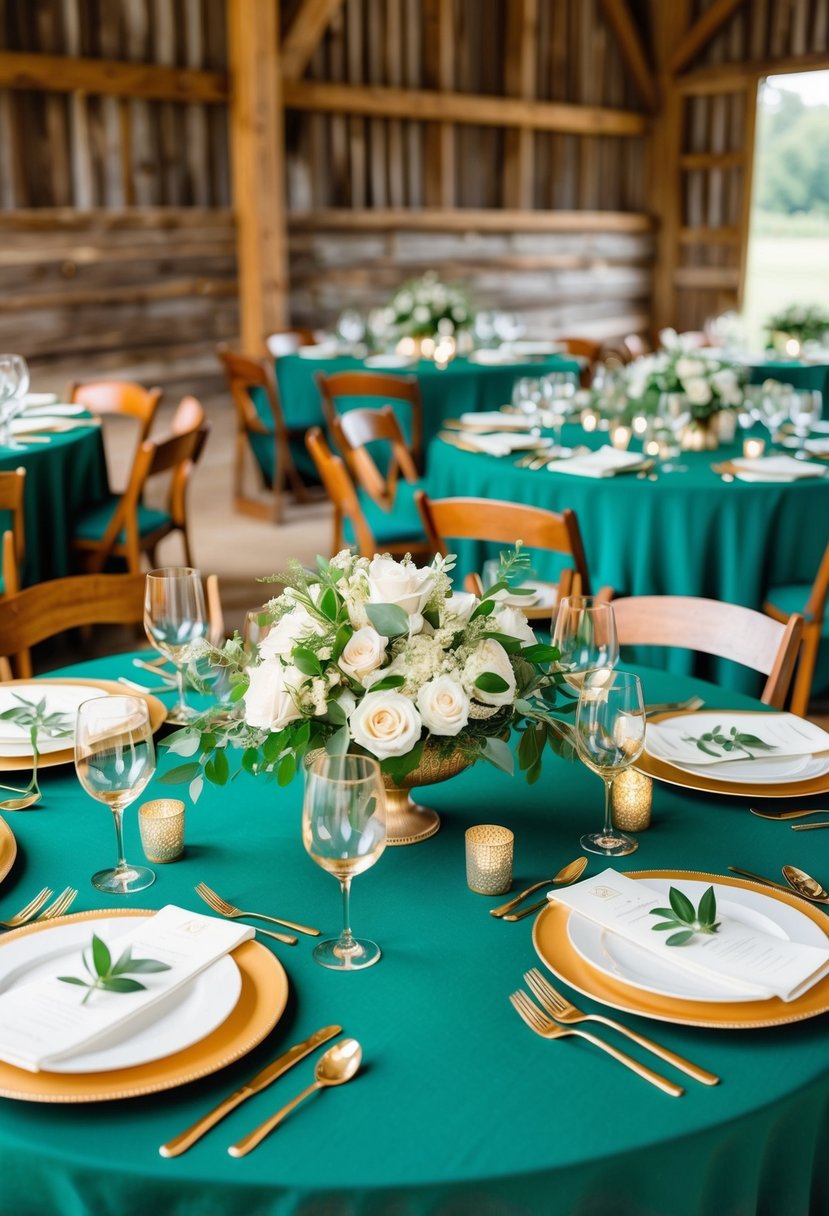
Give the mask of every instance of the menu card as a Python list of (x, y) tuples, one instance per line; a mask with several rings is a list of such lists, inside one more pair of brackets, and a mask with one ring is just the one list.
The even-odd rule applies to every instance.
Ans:
[[(252, 929), (169, 905), (107, 945), (114, 961), (127, 946), (131, 946), (133, 958), (152, 958), (171, 966), (168, 971), (138, 975), (146, 990), (125, 994), (96, 991), (86, 1004), (81, 1004), (85, 990), (51, 977), (18, 986), (0, 996), (0, 1060), (31, 1072), (48, 1071), (50, 1065), (90, 1048), (98, 1038), (140, 1019), (144, 1025), (148, 1019), (142, 1016), (221, 957), (255, 935)], [(88, 978), (80, 950), (75, 956), (61, 958), (55, 969), (62, 975)], [(95, 926), (90, 925), (89, 945)]]
[[(713, 979), (734, 987), (735, 999), (766, 999), (777, 997), (788, 1002), (800, 996), (829, 972), (829, 948), (803, 945), (766, 934), (725, 915), (718, 917), (720, 928), (714, 935), (697, 935), (683, 946), (668, 947), (665, 940), (671, 933), (653, 930), (660, 919), (651, 915), (651, 909), (668, 906), (668, 897), (641, 881), (635, 881), (609, 868), (602, 873), (562, 891), (550, 892), (548, 898), (564, 905), (581, 915), (705, 981)], [(682, 891), (681, 878), (674, 885)]]

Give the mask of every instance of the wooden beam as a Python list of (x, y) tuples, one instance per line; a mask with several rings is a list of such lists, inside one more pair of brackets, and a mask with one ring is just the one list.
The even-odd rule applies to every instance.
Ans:
[(730, 226), (723, 226), (719, 227), (684, 227), (680, 229), (679, 240), (681, 244), (729, 245), (738, 243), (740, 239), (740, 229)]
[(718, 153), (713, 152), (699, 153), (687, 153), (680, 156), (679, 161), (680, 168), (687, 171), (702, 170), (727, 169), (742, 166), (744, 162), (743, 151)]
[(458, 209), (393, 209), (354, 211), (347, 209), (325, 209), (308, 212), (289, 213), (288, 222), (291, 230), (404, 231), (537, 232), (587, 232), (648, 233), (656, 227), (653, 218), (645, 213), (602, 211), (534, 211), (462, 208)]
[[(506, 93), (511, 97), (533, 100), (536, 96), (537, 76), (538, 0), (513, 0), (507, 6), (504, 56)], [(503, 202), (507, 208), (531, 209), (534, 201), (534, 133), (531, 128), (510, 128), (505, 134), (503, 169)]]
[[(447, 93), (453, 89), (455, 61), (454, 10), (452, 0), (422, 0), (422, 81), (427, 87)], [(455, 200), (455, 133), (451, 124), (446, 121), (427, 125), (424, 137), (424, 197), (427, 206), (451, 208)]]
[(657, 101), (655, 74), (649, 62), (636, 24), (632, 16), (626, 0), (600, 0), (600, 6), (606, 21), (614, 33), (624, 62), (633, 83), (647, 109), (652, 112), (656, 109)]
[(92, 94), (172, 101), (210, 103), (226, 103), (228, 98), (228, 81), (225, 73), (148, 64), (4, 51), (0, 51), (0, 88), (70, 93), (83, 92)]
[(642, 136), (649, 128), (648, 117), (635, 112), (595, 106), (533, 101), (481, 95), (363, 86), (353, 86), (312, 81), (285, 82), (284, 99), (286, 109), (348, 113), (425, 121), (438, 121), (500, 127), (523, 127), (576, 134)]
[(747, 84), (745, 98), (745, 117), (743, 131), (743, 165), (741, 185), (740, 213), (739, 230), (740, 234), (739, 257), (739, 267), (737, 287), (737, 308), (742, 310), (748, 259), (749, 234), (751, 221), (753, 171), (754, 167), (758, 93), (758, 82), (755, 78)]
[(698, 52), (702, 50), (743, 2), (743, 0), (713, 0), (709, 7), (704, 11), (693, 26), (688, 29), (676, 47), (669, 61), (669, 70), (674, 74), (678, 73)]
[(284, 80), (298, 80), (302, 76), (330, 23), (341, 7), (343, 0), (304, 0), (284, 38), (282, 49), (282, 72)]
[(674, 284), (679, 288), (688, 289), (720, 289), (736, 291), (739, 283), (740, 271), (735, 267), (679, 267), (673, 273)]
[(237, 230), (237, 250), (240, 291), (240, 324), (243, 349), (258, 353), (264, 336), (287, 323), (287, 243), (285, 219), (284, 138), (277, 6), (273, 0), (227, 0), (229, 58), (232, 83), (230, 119), (234, 207)]
[(773, 59), (752, 60), (739, 63), (724, 63), (701, 68), (676, 77), (676, 85), (684, 94), (698, 94), (740, 92), (752, 81), (770, 75), (794, 72), (820, 71), (829, 69), (829, 53), (824, 51)]

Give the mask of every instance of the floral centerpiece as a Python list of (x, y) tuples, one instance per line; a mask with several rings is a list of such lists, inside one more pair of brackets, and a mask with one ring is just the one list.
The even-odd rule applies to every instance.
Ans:
[(404, 283), (397, 291), (384, 311), (384, 318), (389, 334), (398, 339), (451, 338), (472, 327), (474, 316), (468, 296), (461, 289), (442, 283), (435, 272), (431, 271), (421, 277)]
[(232, 777), (230, 755), (238, 755), (237, 768), (288, 784), (305, 756), (324, 748), (333, 753), (357, 752), (377, 758), (388, 789), (424, 783), (422, 768), (451, 760), (453, 773), (481, 759), (512, 773), (513, 755), (505, 740), (512, 726), (522, 731), (517, 760), (531, 782), (539, 777), (543, 748), (548, 741), (559, 750), (568, 728), (551, 717), (551, 707), (563, 691), (560, 676), (548, 670), (558, 651), (538, 640), (522, 612), (497, 598), (527, 561), (520, 548), (503, 556), (499, 577), (480, 599), (469, 593), (453, 593), (449, 575), (455, 559), (438, 556), (426, 569), (388, 556), (356, 557), (347, 549), (309, 571), (295, 563), (279, 579), (287, 588), (262, 609), (270, 628), (254, 654), (237, 637), (217, 650), (204, 641), (195, 644), (191, 666), (199, 668), (206, 654), (212, 666), (224, 669), (230, 702), (208, 711), (199, 723), (174, 733), (166, 746), (185, 761), (160, 779), (169, 783), (188, 782), (192, 799), (199, 797), (204, 780), (222, 785)]
[(829, 329), (829, 313), (819, 306), (792, 305), (770, 316), (765, 327), (767, 331), (770, 345), (782, 345), (784, 354), (786, 342), (791, 339), (800, 344), (810, 341), (821, 341), (824, 335)]
[(744, 369), (723, 356), (700, 355), (689, 338), (669, 328), (660, 333), (662, 348), (655, 353), (634, 360), (626, 369), (627, 394), (645, 413), (655, 413), (661, 393), (681, 393), (686, 396), (692, 418), (705, 421), (720, 412), (737, 408), (743, 400)]

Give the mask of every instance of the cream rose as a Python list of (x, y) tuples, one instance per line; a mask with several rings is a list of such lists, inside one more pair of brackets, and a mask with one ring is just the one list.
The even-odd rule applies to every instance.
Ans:
[(490, 617), (493, 630), (517, 639), (525, 645), (537, 644), (537, 639), (524, 613), (520, 608), (507, 605), (500, 605)]
[(706, 364), (701, 359), (691, 357), (686, 355), (680, 357), (677, 361), (675, 367), (676, 374), (683, 382), (689, 379), (704, 377), (706, 369)]
[(683, 382), (683, 386), (690, 403), (697, 405), (707, 405), (712, 399), (712, 392), (711, 387), (707, 380), (700, 378), (693, 378)]
[(350, 716), (349, 723), (351, 735), (355, 742), (380, 760), (403, 755), (411, 751), (420, 738), (421, 728), (420, 715), (412, 702), (407, 697), (393, 691), (367, 693)]
[(420, 712), (423, 725), (434, 734), (442, 736), (455, 736), (467, 725), (470, 706), (469, 697), (459, 682), (448, 674), (428, 681), (420, 689), (417, 696), (417, 706)]
[[(498, 707), (513, 703), (516, 687), (515, 677), (508, 655), (500, 643), (492, 639), (483, 639), (467, 659), (462, 674), (462, 683), (469, 695), (484, 704)], [(491, 673), (500, 677), (508, 685), (502, 692), (486, 692), (475, 686), (475, 682), (482, 673)]]
[(276, 657), (288, 658), (294, 647), (310, 636), (323, 634), (323, 630), (319, 622), (301, 605), (296, 605), (292, 610), (284, 615), (271, 628), (259, 646), (260, 656), (265, 660)]
[(297, 690), (304, 677), (295, 667), (286, 667), (275, 657), (249, 669), (249, 685), (244, 698), (245, 720), (250, 727), (271, 731), (279, 731), (290, 722), (302, 716), (297, 706)]
[(454, 617), (466, 624), (479, 601), (474, 594), (467, 592), (456, 592), (445, 600), (442, 606), (442, 622), (450, 616)]
[(355, 631), (342, 651), (338, 664), (346, 674), (361, 682), (371, 673), (381, 666), (389, 640), (382, 636), (370, 625)]
[(422, 569), (410, 564), (402, 564), (389, 557), (377, 557), (372, 559), (368, 567), (369, 602), (397, 605), (410, 616), (420, 614), (431, 596), (434, 583), (434, 572), (428, 568)]

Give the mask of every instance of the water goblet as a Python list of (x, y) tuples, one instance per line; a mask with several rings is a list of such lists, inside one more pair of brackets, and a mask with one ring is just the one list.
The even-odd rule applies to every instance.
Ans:
[(775, 382), (768, 382), (762, 386), (753, 403), (753, 415), (768, 429), (770, 440), (770, 445), (773, 446), (780, 428), (789, 416), (789, 396), (785, 387)]
[(552, 620), (552, 643), (560, 652), (555, 665), (572, 692), (579, 693), (588, 673), (594, 671), (611, 672), (620, 658), (614, 611), (610, 603), (598, 602), (593, 597), (567, 596), (560, 600)]
[(657, 418), (661, 425), (658, 438), (662, 460), (661, 471), (665, 473), (687, 471), (687, 466), (674, 463), (680, 454), (683, 434), (691, 421), (691, 408), (686, 394), (675, 392), (666, 392), (659, 395), (657, 410)]
[(30, 379), (28, 365), (22, 356), (11, 354), (1, 354), (0, 359), (0, 446), (15, 450), (21, 450), (26, 447), (11, 436), (10, 423), (23, 410)]
[(125, 859), (123, 841), (123, 811), (139, 797), (155, 772), (155, 753), (147, 703), (143, 698), (115, 695), (94, 698), (81, 703), (78, 708), (75, 732), (75, 767), (81, 785), (91, 797), (109, 806), (113, 815), (117, 845), (117, 860), (115, 868), (98, 871), (92, 877), (92, 885), (102, 892), (121, 895), (144, 890), (155, 881), (154, 871), (144, 866), (130, 865)]
[(207, 628), (204, 594), (200, 572), (188, 567), (170, 567), (149, 571), (146, 581), (144, 620), (145, 632), (151, 644), (175, 665), (178, 696), (178, 703), (168, 716), (168, 721), (177, 724), (184, 724), (199, 716), (186, 702), (184, 687), (184, 673), (187, 662), (187, 652), (191, 644), (206, 634)]
[(800, 390), (793, 388), (788, 396), (789, 410), (789, 416), (794, 428), (799, 447), (802, 448), (809, 437), (814, 424), (820, 419), (822, 407), (822, 393), (818, 390)]
[(352, 878), (370, 868), (384, 851), (386, 844), (385, 793), (378, 762), (366, 756), (324, 754), (318, 757), (306, 775), (302, 823), (303, 843), (311, 858), (340, 881), (343, 904), (343, 928), (339, 938), (323, 941), (314, 949), (313, 956), (319, 964), (331, 969), (354, 970), (369, 967), (381, 958), (381, 949), (374, 941), (354, 938), (350, 924), (350, 889)]
[(552, 372), (542, 377), (542, 393), (545, 406), (545, 412), (549, 414), (553, 429), (556, 446), (560, 448), (562, 427), (569, 416), (574, 412), (576, 405), (576, 394), (578, 387), (578, 378), (575, 372)]
[(602, 778), (605, 789), (604, 825), (600, 832), (585, 834), (579, 842), (584, 850), (606, 856), (621, 856), (636, 851), (638, 843), (613, 827), (611, 809), (612, 784), (615, 778), (634, 763), (642, 753), (645, 735), (645, 717), (641, 683), (636, 674), (607, 670), (590, 672), (582, 685), (577, 709), (575, 728), (576, 749), (581, 760)]
[(515, 382), (512, 392), (512, 406), (532, 420), (537, 418), (544, 396), (544, 391), (540, 380), (532, 377), (521, 377)]

